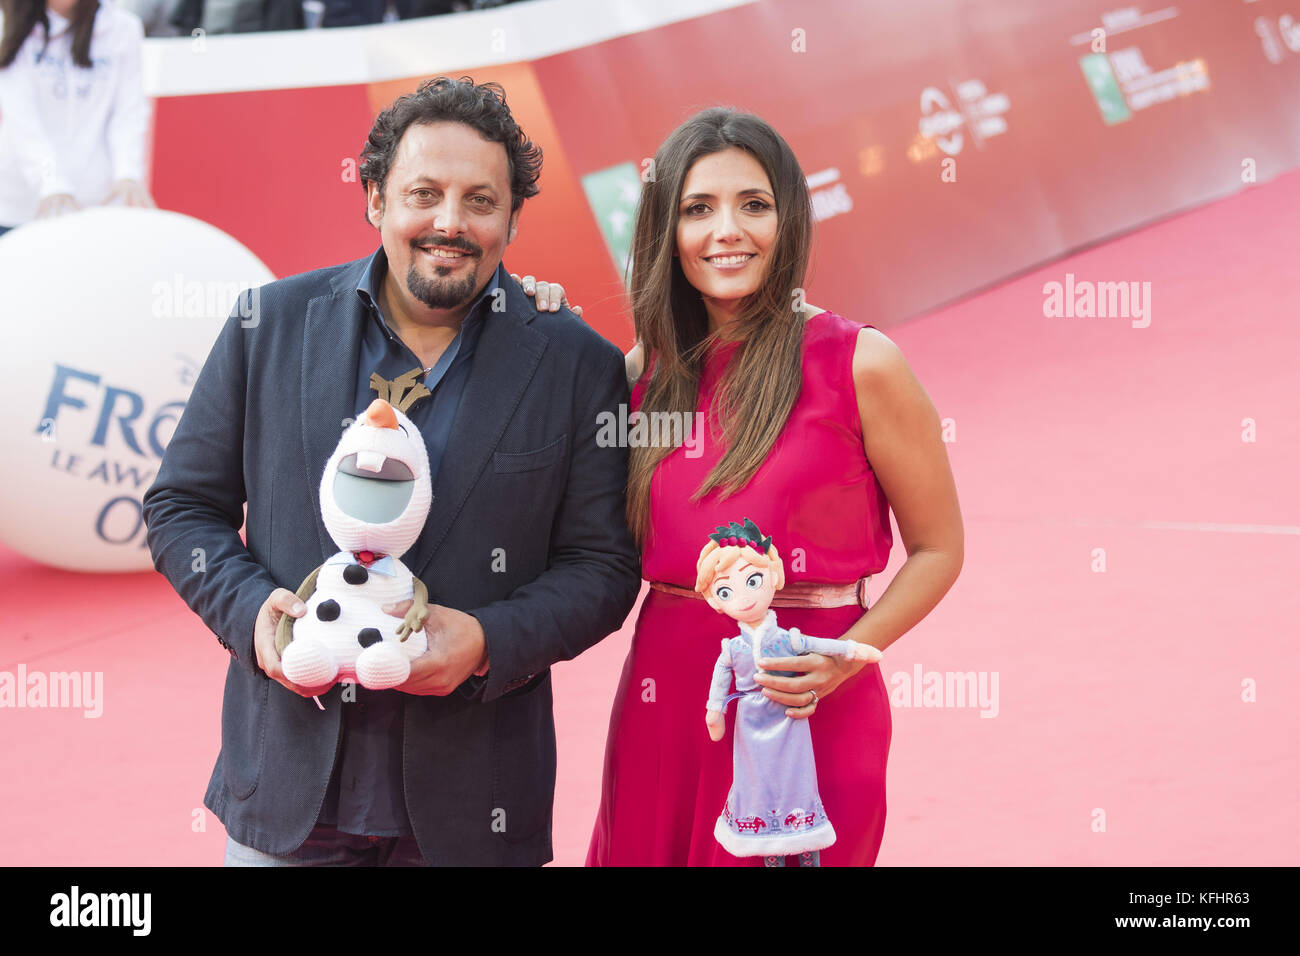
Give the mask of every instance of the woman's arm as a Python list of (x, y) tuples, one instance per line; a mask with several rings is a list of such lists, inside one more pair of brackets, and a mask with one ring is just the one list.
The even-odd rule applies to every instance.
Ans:
[(155, 204), (144, 185), (145, 171), (145, 147), (148, 131), (150, 108), (144, 93), (142, 74), (142, 53), (143, 27), (137, 17), (120, 17), (114, 26), (123, 31), (118, 43), (112, 105), (107, 120), (106, 140), (113, 187), (105, 202), (110, 203), (120, 197), (126, 205), (152, 208)]
[(908, 558), (875, 605), (845, 636), (884, 650), (924, 618), (949, 590), (959, 574), (964, 558), (964, 531), (955, 484), (941, 432), (940, 418), (931, 400), (896, 345), (877, 329), (863, 329), (859, 334), (853, 362), (854, 378), (864, 437), (864, 449), (894, 513)]
[[(877, 329), (860, 330), (853, 358), (853, 374), (864, 439), (864, 450), (895, 515), (908, 558), (875, 605), (843, 636), (884, 650), (926, 616), (952, 586), (959, 573), (964, 557), (964, 531), (953, 477), (942, 438), (938, 411), (896, 345)], [(808, 693), (814, 690), (823, 698), (864, 665), (814, 654), (798, 658), (759, 663), (764, 669), (803, 671), (801, 677), (781, 678), (763, 674), (756, 678), (771, 699), (795, 708), (786, 712), (795, 717), (808, 717), (816, 706)]]
[(638, 341), (626, 355), (625, 359), (629, 389), (633, 388), (643, 372), (644, 362), (644, 349)]

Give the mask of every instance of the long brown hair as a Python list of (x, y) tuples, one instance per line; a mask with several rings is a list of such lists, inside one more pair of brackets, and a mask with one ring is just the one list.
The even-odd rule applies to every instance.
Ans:
[[(781, 432), (800, 391), (804, 316), (793, 307), (801, 303), (812, 232), (811, 204), (805, 177), (789, 145), (760, 117), (719, 106), (697, 113), (669, 135), (654, 157), (653, 175), (643, 188), (634, 228), (630, 290), (637, 339), (643, 346), (649, 378), (640, 410), (651, 415), (662, 412), (690, 415), (696, 411), (701, 370), (706, 354), (723, 341), (740, 341), (723, 374), (709, 425), (714, 435), (721, 434), (727, 450), (692, 496), (696, 501), (718, 487), (726, 497), (742, 488), (761, 466)], [(761, 164), (772, 186), (779, 222), (767, 273), (756, 292), (746, 299), (735, 321), (711, 334), (702, 294), (689, 284), (676, 257), (679, 206), (687, 173), (701, 157), (732, 148), (744, 149)], [(630, 449), (627, 506), (628, 525), (642, 545), (649, 535), (650, 486), (655, 469), (675, 446), (637, 445)]]
[[(7, 68), (12, 64), (23, 44), (38, 24), (43, 27), (46, 45), (49, 41), (50, 27), (45, 0), (3, 0), (0, 7), (4, 14), (4, 33), (0, 43), (0, 68)], [(99, 0), (78, 0), (70, 18), (72, 34), (72, 54), (75, 65), (84, 68), (91, 68), (90, 49), (92, 31)]]

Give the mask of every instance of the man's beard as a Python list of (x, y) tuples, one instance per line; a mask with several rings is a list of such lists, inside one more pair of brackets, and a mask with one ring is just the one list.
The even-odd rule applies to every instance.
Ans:
[[(462, 279), (455, 280), (427, 278), (418, 271), (414, 261), (409, 266), (407, 277), (407, 285), (411, 295), (429, 307), (435, 309), (451, 309), (467, 304), (474, 295), (477, 277), (476, 270)], [(435, 267), (435, 272), (440, 270), (444, 267)]]

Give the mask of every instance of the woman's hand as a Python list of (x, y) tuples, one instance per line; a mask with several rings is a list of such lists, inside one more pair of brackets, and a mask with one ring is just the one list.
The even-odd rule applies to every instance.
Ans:
[(582, 306), (573, 306), (568, 303), (563, 286), (559, 284), (536, 280), (534, 276), (528, 275), (521, 277), (511, 272), (510, 277), (520, 285), (526, 295), (535, 298), (535, 304), (538, 311), (557, 311), (562, 307), (568, 307), (576, 315), (580, 317), (583, 311)]
[[(844, 659), (813, 653), (784, 658), (762, 658), (757, 663), (761, 669), (755, 676), (755, 681), (764, 688), (763, 695), (776, 702), (787, 706), (786, 715), (792, 718), (807, 718), (814, 713), (819, 699), (825, 698), (867, 664), (882, 659), (881, 651), (868, 645), (855, 642), (851, 658)], [(764, 671), (799, 671), (797, 678), (776, 676)]]
[(72, 195), (63, 193), (51, 195), (40, 201), (34, 217), (38, 219), (57, 216), (77, 211), (80, 207)]
[(155, 202), (142, 184), (134, 180), (124, 179), (116, 182), (104, 204), (109, 205), (120, 199), (125, 206), (140, 208), (156, 208)]

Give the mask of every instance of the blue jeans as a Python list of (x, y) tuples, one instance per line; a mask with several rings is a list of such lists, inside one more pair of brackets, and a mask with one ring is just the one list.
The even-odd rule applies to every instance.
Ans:
[(268, 854), (236, 842), (228, 835), (224, 863), (226, 867), (243, 866), (266, 867), (285, 866), (427, 866), (414, 837), (386, 837), (355, 835), (340, 831), (333, 827), (317, 825), (311, 832), (301, 847), (289, 854), (281, 856)]

